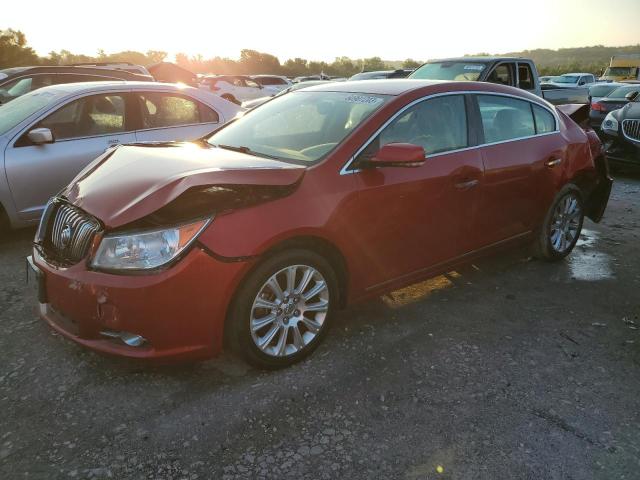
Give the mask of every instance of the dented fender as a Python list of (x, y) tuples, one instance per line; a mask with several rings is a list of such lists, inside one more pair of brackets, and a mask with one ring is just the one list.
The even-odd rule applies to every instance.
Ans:
[(156, 144), (143, 144), (122, 146), (106, 153), (78, 175), (62, 193), (71, 203), (101, 220), (108, 229), (118, 228), (141, 219), (163, 208), (186, 193), (204, 198), (211, 195), (210, 187), (235, 186), (214, 193), (220, 198), (227, 194), (226, 199), (232, 199), (234, 191), (242, 190), (243, 195), (253, 188), (254, 198), (263, 196), (270, 197), (265, 187), (271, 187), (280, 195), (288, 193), (287, 187), (295, 186), (303, 177), (306, 167), (291, 163), (216, 148), (205, 143), (171, 143), (161, 145), (168, 148), (155, 148)]

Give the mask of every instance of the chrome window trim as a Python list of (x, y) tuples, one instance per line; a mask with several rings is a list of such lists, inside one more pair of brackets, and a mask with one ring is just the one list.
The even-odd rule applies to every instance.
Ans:
[(176, 128), (191, 127), (204, 125), (217, 126), (224, 122), (201, 122), (199, 123), (194, 123), (175, 125), (171, 126), (157, 127), (146, 128), (142, 129), (134, 130), (134, 132), (145, 132), (159, 130), (163, 130)]
[(367, 140), (349, 159), (340, 170), (339, 175), (345, 175), (357, 173), (362, 170), (356, 169), (350, 170), (349, 167), (362, 152), (387, 126), (408, 109), (419, 103), (430, 99), (444, 96), (473, 94), (474, 95), (492, 95), (512, 98), (524, 101), (542, 107), (552, 114), (555, 120), (555, 127), (553, 131), (549, 132), (495, 142), (488, 143), (484, 143), (477, 145), (428, 155), (426, 158), (430, 158), (499, 144), (506, 143), (555, 134), (560, 133), (560, 122), (558, 114), (547, 105), (539, 102), (516, 95), (495, 92), (477, 91), (464, 91), (446, 92), (428, 95), (415, 100), (404, 106), (393, 115), (367, 139)]

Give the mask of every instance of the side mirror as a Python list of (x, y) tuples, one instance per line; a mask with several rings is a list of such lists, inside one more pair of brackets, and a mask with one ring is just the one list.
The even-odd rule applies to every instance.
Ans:
[(376, 167), (417, 167), (423, 164), (425, 160), (425, 151), (422, 146), (406, 143), (391, 143), (383, 146), (371, 159), (366, 162), (367, 166)]
[(633, 91), (626, 94), (625, 97), (628, 101), (632, 102), (638, 97), (639, 93), (638, 91)]
[(34, 144), (39, 145), (53, 143), (54, 139), (53, 134), (49, 128), (37, 128), (28, 132), (28, 137)]
[(586, 81), (585, 80), (581, 80), (579, 83), (579, 85), (585, 85), (586, 83)]

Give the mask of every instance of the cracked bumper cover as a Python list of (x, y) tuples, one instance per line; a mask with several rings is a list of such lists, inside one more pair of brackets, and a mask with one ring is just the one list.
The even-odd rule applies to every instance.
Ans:
[[(75, 342), (98, 352), (130, 358), (173, 361), (202, 359), (217, 355), (221, 349), (227, 307), (238, 283), (251, 262), (225, 262), (215, 258), (196, 246), (180, 261), (166, 270), (143, 275), (117, 275), (87, 270), (83, 262), (68, 268), (58, 268), (51, 265), (34, 249), (33, 262), (42, 272), (48, 303), (39, 303), (39, 315), (57, 332)], [(121, 340), (106, 337), (99, 332), (106, 330), (132, 332), (145, 338), (148, 342), (139, 347), (126, 346)]]

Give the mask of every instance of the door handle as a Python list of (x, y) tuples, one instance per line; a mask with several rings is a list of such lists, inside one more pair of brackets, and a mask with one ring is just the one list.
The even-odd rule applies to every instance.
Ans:
[(472, 180), (467, 180), (457, 183), (454, 184), (457, 189), (463, 190), (467, 190), (475, 187), (479, 184), (479, 180), (477, 179), (470, 179)]
[(551, 159), (546, 162), (545, 164), (548, 168), (552, 168), (558, 165), (562, 162), (562, 158), (554, 158), (556, 159)]

